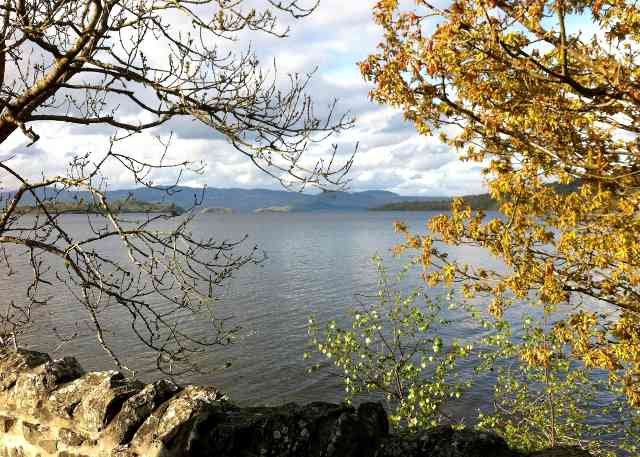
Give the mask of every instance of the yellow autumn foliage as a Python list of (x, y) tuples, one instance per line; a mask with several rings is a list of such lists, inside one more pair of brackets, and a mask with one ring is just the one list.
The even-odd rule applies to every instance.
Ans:
[[(424, 136), (437, 134), (466, 160), (479, 162), (484, 168), (491, 195), (498, 201), (502, 217), (491, 219), (466, 207), (462, 200), (455, 201), (450, 214), (433, 218), (428, 224), (431, 234), (420, 237), (401, 224), (396, 227), (408, 237), (404, 248), (419, 251), (428, 284), (462, 285), (465, 296), (488, 295), (491, 312), (499, 317), (514, 299), (535, 297), (549, 308), (571, 304), (573, 311), (555, 330), (587, 365), (606, 369), (622, 384), (632, 405), (640, 405), (640, 118), (640, 4), (622, 0), (463, 0), (442, 3), (416, 0), (413, 7), (403, 2), (384, 0), (377, 3), (373, 16), (385, 32), (379, 50), (361, 63), (361, 71), (374, 85), (371, 95), (375, 101), (403, 109), (404, 115)], [(501, 272), (453, 261), (436, 248), (435, 240), (450, 245), (481, 246), (505, 263)], [(532, 351), (522, 356), (533, 364), (545, 364), (545, 351)]]

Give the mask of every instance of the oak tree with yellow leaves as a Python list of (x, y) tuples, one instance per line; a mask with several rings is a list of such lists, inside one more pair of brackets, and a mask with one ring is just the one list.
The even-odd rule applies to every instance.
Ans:
[[(375, 7), (375, 20), (385, 31), (378, 52), (361, 63), (362, 74), (376, 85), (370, 94), (375, 101), (403, 109), (404, 115), (424, 135), (438, 134), (466, 160), (482, 163), (492, 197), (498, 201), (502, 217), (493, 219), (456, 201), (450, 213), (429, 220), (430, 235), (411, 234), (401, 223), (397, 227), (407, 237), (400, 249), (418, 250), (427, 283), (458, 285), (468, 297), (489, 296), (490, 312), (499, 317), (510, 304), (526, 298), (539, 301), (548, 309), (567, 308), (566, 318), (554, 326), (555, 336), (566, 342), (587, 367), (606, 368), (625, 391), (632, 406), (640, 406), (640, 84), (640, 4), (622, 0), (461, 0), (442, 6), (419, 0), (411, 8), (396, 0), (380, 0)], [(439, 241), (449, 245), (482, 246), (505, 263), (503, 272), (451, 260), (441, 250)], [(540, 346), (524, 353), (523, 359), (541, 367), (550, 364), (551, 352)]]

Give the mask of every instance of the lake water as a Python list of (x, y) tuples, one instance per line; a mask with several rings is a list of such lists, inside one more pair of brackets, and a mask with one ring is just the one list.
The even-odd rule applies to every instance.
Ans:
[[(205, 375), (192, 375), (182, 381), (217, 385), (239, 404), (276, 404), (285, 402), (340, 401), (343, 397), (343, 388), (339, 379), (326, 370), (308, 374), (309, 362), (302, 359), (307, 343), (306, 325), (312, 314), (321, 323), (334, 319), (344, 321), (348, 309), (355, 304), (354, 295), (374, 291), (377, 279), (371, 257), (377, 253), (391, 259), (389, 250), (403, 239), (393, 231), (393, 221), (402, 219), (415, 231), (426, 232), (425, 223), (434, 213), (402, 212), (359, 212), (355, 213), (318, 213), (203, 215), (195, 220), (194, 235), (224, 239), (236, 239), (248, 234), (247, 248), (256, 244), (267, 254), (267, 260), (259, 266), (249, 266), (226, 284), (219, 307), (222, 313), (233, 316), (233, 323), (242, 326), (238, 343), (226, 348), (215, 349), (203, 361), (208, 367), (218, 367), (231, 360), (231, 368)], [(107, 356), (96, 344), (93, 335), (74, 324), (83, 314), (74, 307), (74, 298), (63, 288), (57, 288), (46, 308), (47, 313), (26, 340), (30, 348), (50, 352), (53, 356), (74, 355), (86, 369), (106, 369), (112, 366)], [(149, 381), (160, 376), (154, 370), (154, 359), (121, 322), (113, 322), (113, 332), (107, 336), (128, 365), (136, 370), (140, 379)], [(477, 407), (489, 405), (493, 388), (490, 379), (481, 380), (472, 395), (465, 397), (451, 409), (468, 414)], [(0, 293), (4, 300), (20, 299), (29, 278), (29, 271), (0, 280)], [(464, 248), (451, 251), (455, 257), (490, 267), (500, 265), (482, 250)], [(480, 331), (463, 320), (450, 328), (450, 337), (470, 337)], [(86, 232), (86, 217), (70, 215), (65, 217), (65, 225), (74, 233)], [(52, 328), (63, 334), (79, 333), (74, 340), (58, 348), (60, 341), (52, 335)], [(186, 324), (195, 335), (206, 331), (196, 320)]]

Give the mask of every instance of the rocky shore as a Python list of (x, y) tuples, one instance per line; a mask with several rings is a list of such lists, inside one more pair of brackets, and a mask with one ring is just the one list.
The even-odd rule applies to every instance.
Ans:
[[(1, 350), (0, 355), (0, 457), (7, 457), (139, 457), (388, 457), (525, 457), (510, 449), (503, 439), (491, 433), (438, 427), (409, 437), (390, 434), (386, 413), (378, 403), (364, 403), (357, 408), (319, 402), (306, 405), (288, 404), (277, 407), (239, 408), (228, 401), (223, 393), (210, 386), (179, 386), (167, 379), (147, 385), (127, 378), (115, 371), (85, 373), (73, 357), (53, 361), (47, 354), (24, 350)], [(559, 448), (533, 454), (527, 457), (589, 457), (588, 453), (573, 449)]]

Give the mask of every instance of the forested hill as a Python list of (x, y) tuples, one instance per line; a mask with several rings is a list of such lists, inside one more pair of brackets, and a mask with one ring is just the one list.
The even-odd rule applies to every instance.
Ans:
[[(372, 208), (371, 211), (445, 211), (450, 209), (453, 197), (448, 198), (443, 198), (430, 201), (404, 201), (395, 203), (391, 203)], [(460, 197), (473, 209), (494, 210), (498, 208), (496, 202), (489, 194), (479, 194)]]
[[(407, 200), (399, 202), (393, 202), (371, 208), (372, 211), (445, 211), (450, 209), (454, 197), (448, 197), (446, 198), (436, 198), (428, 200)], [(480, 210), (497, 210), (497, 202), (492, 198), (490, 194), (486, 193), (484, 194), (470, 195), (459, 197), (473, 209)], [(561, 194), (573, 192), (582, 184), (578, 181), (570, 184), (550, 184), (555, 190)]]

